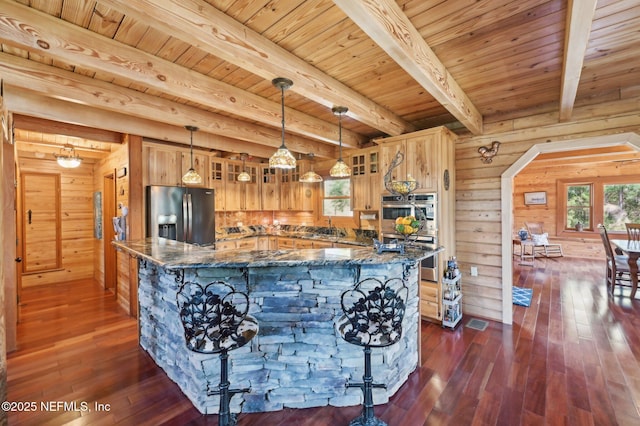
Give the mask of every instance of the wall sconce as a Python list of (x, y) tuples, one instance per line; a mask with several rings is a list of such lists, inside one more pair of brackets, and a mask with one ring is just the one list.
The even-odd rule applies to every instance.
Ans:
[(481, 156), (481, 160), (484, 164), (488, 164), (492, 162), (493, 158), (497, 155), (500, 144), (501, 143), (497, 141), (493, 141), (490, 147), (482, 147), (478, 148), (478, 152), (479, 152)]

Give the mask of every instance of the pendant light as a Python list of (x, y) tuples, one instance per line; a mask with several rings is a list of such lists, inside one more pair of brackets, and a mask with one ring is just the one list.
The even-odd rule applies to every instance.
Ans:
[(190, 162), (191, 166), (189, 170), (184, 174), (182, 178), (182, 182), (186, 184), (198, 184), (202, 183), (202, 178), (195, 170), (193, 166), (193, 132), (198, 131), (198, 127), (188, 125), (184, 128), (190, 132), (190, 154), (191, 158)]
[(241, 154), (242, 164), (242, 172), (237, 176), (237, 180), (241, 182), (247, 182), (251, 181), (251, 177), (249, 173), (246, 171), (245, 162), (246, 158), (248, 154), (244, 153)]
[[(313, 183), (322, 182), (323, 178), (313, 170), (313, 162), (311, 162), (311, 170), (303, 174), (299, 179), (300, 182), (309, 183)], [(314, 156), (313, 152), (306, 155), (312, 160)]]
[(333, 106), (332, 111), (335, 115), (339, 116), (339, 158), (334, 166), (330, 170), (330, 176), (335, 177), (347, 177), (351, 176), (351, 170), (349, 166), (343, 161), (342, 156), (342, 117), (347, 113), (348, 109), (347, 107), (339, 106)]
[(282, 144), (274, 154), (269, 159), (269, 168), (292, 169), (296, 167), (296, 159), (289, 150), (285, 147), (285, 116), (284, 95), (284, 91), (291, 87), (294, 83), (290, 80), (285, 78), (276, 78), (272, 80), (272, 84), (281, 90), (282, 120)]
[(76, 168), (80, 166), (82, 159), (76, 154), (73, 145), (67, 144), (59, 151), (62, 152), (58, 155), (54, 155), (58, 164), (62, 167), (67, 168)]

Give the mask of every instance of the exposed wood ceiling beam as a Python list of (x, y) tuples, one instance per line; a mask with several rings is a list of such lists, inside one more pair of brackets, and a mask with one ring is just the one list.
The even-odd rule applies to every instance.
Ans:
[[(8, 108), (16, 114), (23, 114), (66, 123), (106, 129), (137, 135), (143, 135), (148, 138), (160, 141), (171, 142), (186, 145), (190, 143), (189, 134), (182, 125), (172, 125), (96, 108), (43, 96), (15, 86), (6, 85), (4, 100)], [(268, 145), (246, 142), (219, 135), (212, 134), (201, 130), (194, 137), (194, 146), (216, 151), (237, 152), (246, 152), (258, 157), (268, 157), (273, 154), (274, 148)], [(337, 158), (337, 149), (328, 145), (317, 143), (322, 150), (317, 156), (323, 158)], [(300, 146), (300, 153), (312, 152)], [(64, 134), (62, 130), (58, 133)]]
[(392, 136), (417, 130), (412, 124), (334, 79), (291, 53), (215, 8), (201, 1), (195, 0), (105, 0), (101, 2), (145, 22), (201, 49), (268, 80), (278, 77), (288, 77), (295, 82), (290, 90), (329, 108), (336, 105), (343, 105), (349, 108), (348, 116)]
[(566, 21), (564, 55), (561, 88), (561, 95), (559, 109), (559, 121), (569, 121), (572, 114), (582, 70), (583, 64), (596, 7), (597, 0), (569, 0), (567, 7), (567, 16)]
[(114, 143), (118, 144), (122, 143), (122, 133), (91, 127), (82, 126), (66, 123), (27, 116), (13, 113), (13, 126), (17, 129), (45, 134), (55, 134), (91, 140), (99, 142)]
[[(121, 115), (125, 114), (157, 122), (158, 117), (162, 117), (162, 122), (179, 126), (190, 124), (198, 126), (201, 131), (223, 136), (231, 140), (236, 139), (277, 148), (281, 145), (281, 130), (262, 126), (220, 115), (97, 80), (78, 74), (13, 56), (0, 53), (0, 72), (6, 84), (33, 91), (52, 97), (94, 107)], [(294, 152), (305, 153), (312, 152), (321, 157), (336, 157), (337, 147), (297, 136), (288, 134), (286, 138), (287, 147)], [(99, 121), (91, 124), (79, 122), (77, 117), (73, 116), (64, 118), (64, 111), (57, 114), (48, 107), (43, 108), (44, 103), (37, 106), (30, 105), (29, 109), (11, 110), (23, 114), (89, 126), (94, 125), (100, 128), (106, 128), (104, 122)], [(130, 129), (126, 132), (120, 128), (120, 123), (115, 122), (107, 129), (140, 135), (139, 130)], [(8, 95), (5, 101), (12, 102)], [(234, 148), (233, 143), (228, 148)]]
[(474, 134), (482, 134), (483, 120), (481, 115), (468, 97), (459, 86), (408, 18), (402, 11), (395, 0), (333, 0), (350, 18), (392, 58), (470, 131)]
[[(0, 0), (0, 37), (4, 42), (23, 49), (86, 68), (111, 74), (179, 98), (184, 98), (187, 92), (189, 101), (277, 128), (281, 126), (281, 104), (277, 103), (206, 76), (135, 48), (100, 35), (11, 0)], [(287, 132), (337, 145), (337, 126), (298, 111), (287, 108)], [(343, 130), (343, 146), (356, 147), (367, 138), (347, 130)], [(282, 67), (295, 68), (289, 64), (280, 63)], [(128, 108), (126, 101), (119, 108)]]

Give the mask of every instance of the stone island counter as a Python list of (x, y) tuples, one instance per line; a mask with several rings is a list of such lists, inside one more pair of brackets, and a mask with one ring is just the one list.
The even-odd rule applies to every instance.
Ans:
[(259, 333), (246, 345), (229, 353), (229, 379), (233, 388), (250, 388), (251, 392), (236, 394), (231, 401), (231, 412), (259, 412), (330, 405), (345, 406), (361, 404), (363, 396), (360, 388), (346, 388), (347, 381), (361, 381), (364, 371), (362, 347), (350, 344), (343, 340), (335, 329), (335, 322), (342, 315), (341, 294), (366, 278), (374, 278), (382, 282), (392, 278), (402, 278), (409, 290), (401, 340), (392, 346), (374, 349), (372, 355), (373, 376), (376, 383), (385, 383), (388, 389), (374, 388), (374, 404), (385, 403), (401, 386), (419, 364), (419, 261), (440, 251), (407, 250), (404, 254), (386, 252), (378, 255), (373, 248), (340, 248), (264, 251), (218, 251), (164, 239), (147, 239), (139, 241), (114, 241), (116, 248), (139, 258), (138, 285), (140, 344), (188, 397), (199, 411), (205, 414), (218, 413), (219, 396), (207, 396), (208, 382), (212, 388), (219, 382), (220, 361), (218, 356), (195, 353), (187, 349), (177, 306), (176, 295), (183, 282), (194, 282), (204, 285), (216, 281), (223, 281), (249, 296), (249, 314), (258, 319)]

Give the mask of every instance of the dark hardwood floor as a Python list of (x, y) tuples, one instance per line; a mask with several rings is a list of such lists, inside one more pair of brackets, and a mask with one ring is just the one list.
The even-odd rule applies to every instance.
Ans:
[[(515, 265), (515, 285), (534, 289), (532, 307), (514, 307), (514, 323), (510, 327), (492, 321), (484, 332), (466, 327), (468, 315), (454, 332), (423, 321), (422, 345), (423, 363), (388, 404), (376, 406), (376, 414), (392, 426), (435, 425), (527, 425), (550, 424), (583, 425), (640, 425), (640, 300), (629, 300), (627, 288), (621, 297), (619, 287), (614, 297), (606, 297), (603, 262), (563, 258), (536, 260), (535, 268)], [(91, 282), (78, 282), (25, 290), (23, 294), (22, 321), (18, 328), (19, 349), (8, 356), (8, 401), (27, 403), (22, 412), (9, 412), (9, 425), (114, 424), (137, 425), (194, 425), (217, 424), (217, 416), (202, 416), (137, 344), (137, 323), (117, 308), (114, 297)], [(261, 414), (240, 414), (238, 425), (296, 425), (347, 425), (360, 411), (360, 407), (291, 410)]]

